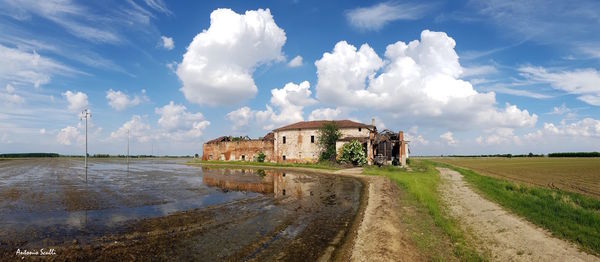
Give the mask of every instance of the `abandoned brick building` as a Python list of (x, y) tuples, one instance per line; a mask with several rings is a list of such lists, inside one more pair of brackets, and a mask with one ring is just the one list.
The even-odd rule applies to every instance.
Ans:
[(265, 162), (290, 162), (295, 163), (314, 162), (318, 161), (320, 150), (317, 143), (318, 130), (326, 123), (334, 123), (342, 135), (336, 143), (336, 151), (340, 149), (345, 143), (356, 140), (362, 144), (366, 154), (368, 164), (394, 164), (405, 165), (408, 156), (407, 141), (404, 141), (402, 131), (395, 133), (388, 130), (378, 133), (374, 123), (369, 125), (348, 120), (321, 120), (317, 121), (303, 121), (277, 128), (260, 139), (251, 139), (247, 137), (239, 137), (223, 136), (206, 142), (203, 146), (202, 160), (243, 161), (256, 161), (260, 151), (265, 154)]

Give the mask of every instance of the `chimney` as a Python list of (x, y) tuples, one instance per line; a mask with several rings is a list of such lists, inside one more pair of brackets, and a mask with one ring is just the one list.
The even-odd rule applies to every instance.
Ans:
[(375, 126), (375, 118), (372, 118), (371, 125), (374, 126)]
[(404, 141), (403, 132), (404, 131), (399, 131), (399, 137), (398, 135), (399, 141)]

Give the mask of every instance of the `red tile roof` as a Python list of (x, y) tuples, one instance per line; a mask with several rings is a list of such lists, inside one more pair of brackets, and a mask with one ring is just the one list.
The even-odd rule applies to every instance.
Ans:
[(319, 120), (315, 121), (305, 121), (299, 122), (281, 127), (272, 131), (296, 130), (297, 129), (317, 129), (321, 128), (324, 124), (329, 123), (333, 123), (339, 128), (366, 128), (373, 129), (374, 126), (360, 123), (349, 120)]

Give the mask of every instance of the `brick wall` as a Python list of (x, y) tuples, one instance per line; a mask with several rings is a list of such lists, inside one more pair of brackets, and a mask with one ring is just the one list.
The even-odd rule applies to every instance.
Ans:
[(261, 151), (266, 155), (265, 162), (269, 162), (274, 161), (273, 152), (274, 144), (272, 140), (245, 140), (241, 141), (233, 141), (209, 143), (205, 143), (203, 146), (202, 160), (209, 160), (238, 161), (242, 160), (243, 155), (246, 161), (256, 161), (256, 158)]

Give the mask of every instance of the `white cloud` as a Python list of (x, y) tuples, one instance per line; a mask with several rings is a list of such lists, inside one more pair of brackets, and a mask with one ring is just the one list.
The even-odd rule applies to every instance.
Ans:
[(172, 50), (174, 47), (174, 42), (173, 38), (164, 36), (161, 36), (162, 46), (164, 48), (168, 50)]
[(209, 121), (205, 120), (201, 113), (196, 113), (188, 112), (184, 105), (176, 104), (171, 101), (163, 107), (155, 108), (155, 113), (160, 116), (157, 122), (157, 127), (152, 126), (146, 119), (146, 116), (135, 115), (116, 130), (112, 132), (108, 138), (109, 141), (122, 140), (128, 139), (128, 131), (130, 138), (142, 143), (146, 143), (150, 141), (155, 141), (163, 143), (170, 143), (177, 142), (178, 146), (185, 147), (203, 135), (205, 129), (210, 125)]
[(587, 57), (591, 56), (592, 57), (596, 58), (600, 58), (600, 48), (598, 48), (597, 44), (592, 44), (590, 45), (582, 45), (578, 46), (579, 51), (585, 55)]
[(82, 73), (56, 62), (51, 59), (40, 56), (37, 52), (34, 51), (30, 53), (17, 49), (6, 47), (0, 44), (0, 60), (3, 61), (0, 65), (0, 80), (9, 81), (13, 83), (34, 85), (36, 88), (44, 84), (49, 83), (53, 75), (57, 74), (64, 75), (70, 75), (76, 73)]
[(210, 125), (210, 122), (205, 120), (203, 115), (200, 113), (193, 113), (187, 112), (187, 108), (183, 105), (175, 104), (172, 100), (170, 103), (160, 108), (155, 108), (155, 113), (159, 115), (158, 125), (163, 129), (161, 136), (170, 137), (177, 140), (188, 138), (196, 138), (202, 136), (204, 129)]
[(582, 120), (570, 123), (563, 122), (557, 125), (550, 123), (544, 123), (544, 132), (551, 134), (559, 135), (563, 135), (575, 137), (600, 137), (600, 121), (592, 118), (584, 118)]
[(567, 92), (567, 93), (577, 95), (579, 100), (594, 106), (600, 106), (600, 79), (600, 72), (591, 68), (572, 71), (548, 71), (546, 68), (526, 66), (527, 67), (521, 67), (519, 70), (524, 77), (537, 82), (550, 84), (555, 89)]
[(83, 21), (91, 21), (98, 22), (101, 18), (93, 15), (87, 8), (69, 1), (51, 0), (47, 1), (4, 1), (6, 12), (11, 13), (13, 18), (20, 20), (30, 19), (32, 14), (42, 17), (51, 21), (62, 27), (75, 36), (96, 42), (113, 43), (117, 43), (121, 42), (119, 36), (110, 30), (101, 29), (92, 25), (87, 24)]
[(430, 7), (426, 5), (413, 4), (409, 3), (404, 3), (384, 2), (368, 7), (363, 7), (350, 10), (346, 12), (346, 17), (352, 26), (364, 30), (378, 30), (389, 23), (398, 20), (415, 20), (423, 17)]
[(566, 115), (566, 118), (571, 119), (575, 118), (577, 114), (576, 113), (574, 109), (568, 108), (564, 103), (560, 105), (562, 106), (557, 107), (553, 107), (553, 110), (546, 114), (557, 115)]
[(535, 140), (539, 140), (542, 136), (543, 138), (543, 132), (540, 130), (536, 130), (536, 131), (525, 134), (524, 137), (525, 139), (530, 141)]
[(124, 110), (128, 107), (132, 107), (138, 105), (143, 101), (147, 101), (149, 99), (145, 95), (145, 90), (142, 90), (142, 96), (135, 95), (134, 98), (131, 98), (126, 94), (120, 91), (115, 91), (112, 89), (108, 89), (106, 96), (107, 101), (108, 99), (108, 104), (114, 109), (118, 111)]
[(7, 144), (13, 143), (11, 142), (13, 141), (9, 139), (8, 134), (4, 133), (0, 138), (0, 143)]
[(415, 40), (407, 44), (401, 41), (387, 46), (385, 54), (385, 61), (381, 59), (369, 45), (363, 44), (359, 50), (344, 41), (337, 43), (332, 52), (323, 54), (322, 58), (316, 61), (318, 80), (316, 88), (316, 96), (321, 102), (353, 108), (358, 107), (392, 113), (398, 118), (409, 118), (413, 121), (456, 129), (466, 129), (476, 127), (516, 127), (533, 126), (537, 120), (537, 116), (508, 103), (504, 109), (496, 108), (495, 93), (477, 93), (470, 83), (459, 78), (463, 72), (454, 49), (455, 41), (444, 33), (425, 30), (421, 34), (421, 41)]
[(67, 99), (69, 106), (68, 104), (68, 109), (73, 112), (77, 112), (80, 111), (84, 109), (88, 106), (88, 96), (84, 93), (77, 91), (79, 92), (73, 92), (69, 90), (61, 94)]
[(487, 88), (487, 91), (492, 91), (498, 93), (507, 94), (517, 96), (528, 97), (538, 99), (545, 99), (552, 98), (552, 96), (545, 94), (534, 92), (528, 90), (520, 89), (507, 88), (502, 84), (498, 84), (500, 85), (495, 85)]
[[(481, 22), (491, 22), (504, 31), (511, 37), (523, 38), (545, 44), (556, 44), (563, 48), (571, 46), (576, 48), (577, 43), (584, 42), (598, 44), (600, 29), (600, 20), (598, 15), (600, 11), (600, 2), (592, 0), (562, 1), (558, 0), (532, 0), (528, 1), (512, 0), (471, 0), (467, 6), (473, 7), (475, 13), (482, 15)], [(474, 14), (473, 18), (479, 18)]]
[(484, 136), (480, 136), (476, 138), (476, 142), (481, 145), (499, 145), (503, 144), (516, 145), (522, 144), (520, 138), (514, 134), (514, 129), (510, 128), (493, 128), (485, 131), (486, 135)]
[[(376, 128), (380, 131), (385, 130), (386, 128), (386, 126), (384, 122), (381, 118), (377, 117), (373, 117), (369, 120), (371, 121), (366, 121), (363, 123), (370, 123), (374, 120)], [(359, 122), (361, 121), (357, 121), (355, 122)]]
[(174, 61), (167, 63), (166, 66), (171, 72), (176, 73), (177, 65), (178, 65), (176, 61)]
[(303, 60), (302, 56), (298, 55), (288, 62), (288, 67), (299, 67), (303, 65)]
[(248, 11), (241, 15), (236, 13), (229, 9), (217, 9), (211, 13), (210, 27), (197, 35), (187, 48), (182, 61), (177, 68), (177, 74), (183, 84), (181, 90), (188, 101), (200, 104), (215, 105), (237, 103), (254, 96), (258, 90), (251, 75), (257, 66), (274, 61), (279, 61), (283, 60), (281, 49), (286, 40), (285, 32), (276, 25), (269, 9), (264, 10)]
[(498, 71), (496, 67), (491, 65), (483, 65), (481, 66), (463, 67), (463, 72), (461, 76), (464, 77), (470, 77), (486, 75), (497, 73)]
[(43, 128), (41, 129), (40, 129), (39, 133), (42, 135), (46, 134), (46, 130), (47, 129)]
[(130, 120), (126, 122), (118, 129), (110, 134), (110, 139), (119, 140), (125, 140), (129, 137), (143, 143), (151, 140), (154, 136), (153, 132), (149, 124), (145, 122), (143, 118), (138, 115), (134, 115)]
[(312, 121), (313, 120), (336, 120), (342, 113), (342, 112), (341, 108), (334, 108), (336, 109), (330, 108), (319, 108), (312, 111), (308, 119)]
[(161, 0), (145, 0), (146, 5), (147, 5), (153, 9), (169, 15), (173, 13), (167, 8), (167, 7), (165, 3)]
[[(97, 43), (120, 44), (128, 42), (127, 36), (140, 32), (148, 35), (153, 34), (158, 30), (152, 24), (151, 19), (156, 17), (151, 11), (134, 1), (117, 1), (108, 5), (95, 5), (91, 7), (69, 0), (48, 0), (46, 1), (4, 1), (0, 13), (20, 21), (31, 20), (38, 17), (52, 23), (54, 27), (64, 30), (74, 36), (88, 41)], [(146, 0), (147, 7), (166, 14), (171, 14), (162, 0)]]
[(7, 84), (5, 88), (6, 92), (9, 94), (13, 94), (15, 92), (15, 88), (10, 84)]
[(597, 151), (600, 149), (599, 145), (600, 139), (600, 120), (589, 118), (585, 118), (580, 120), (568, 121), (566, 118), (558, 123), (544, 123), (542, 128), (533, 131), (524, 135), (522, 138), (537, 150), (544, 148), (546, 152), (586, 151)]
[(412, 145), (418, 146), (421, 145), (425, 146), (429, 144), (429, 141), (422, 136), (418, 131), (418, 127), (416, 126), (412, 126), (408, 131), (404, 133), (404, 138)]
[[(256, 112), (256, 118), (258, 122), (264, 124), (263, 129), (268, 130), (283, 125), (304, 120), (303, 115), (303, 107), (316, 103), (316, 100), (311, 97), (310, 84), (308, 81), (304, 81), (299, 84), (297, 84), (290, 82), (280, 89), (272, 89), (271, 92), (272, 96), (270, 101), (270, 105), (266, 105), (266, 110)], [(280, 112), (278, 113), (272, 108), (274, 108)]]
[(452, 132), (448, 131), (448, 132), (442, 134), (440, 137), (444, 142), (451, 146), (453, 146), (457, 144), (459, 142), (454, 139), (453, 134)]
[(85, 137), (86, 136), (82, 135), (78, 128), (77, 128), (73, 126), (67, 126), (59, 131), (56, 138), (58, 143), (64, 145), (70, 145), (74, 143), (80, 144), (84, 141)]
[(0, 101), (3, 101), (8, 104), (20, 104), (24, 102), (25, 101), (23, 97), (17, 94), (15, 94), (15, 89), (12, 85), (8, 84), (7, 84), (5, 88), (6, 92), (0, 92)]
[(249, 123), (250, 120), (253, 119), (255, 112), (254, 112), (248, 107), (243, 107), (229, 113), (225, 116), (233, 123), (233, 129), (235, 130), (239, 130), (243, 127), (247, 127)]
[(372, 48), (365, 44), (357, 51), (355, 47), (342, 40), (336, 44), (332, 53), (324, 53), (322, 58), (316, 62), (318, 80), (316, 90), (318, 99), (322, 101), (337, 104), (356, 104), (356, 98), (352, 101), (346, 101), (346, 99), (353, 97), (355, 93), (361, 93), (363, 97), (368, 93), (363, 92), (365, 79), (374, 75), (377, 69), (383, 66), (383, 61), (380, 59)]

